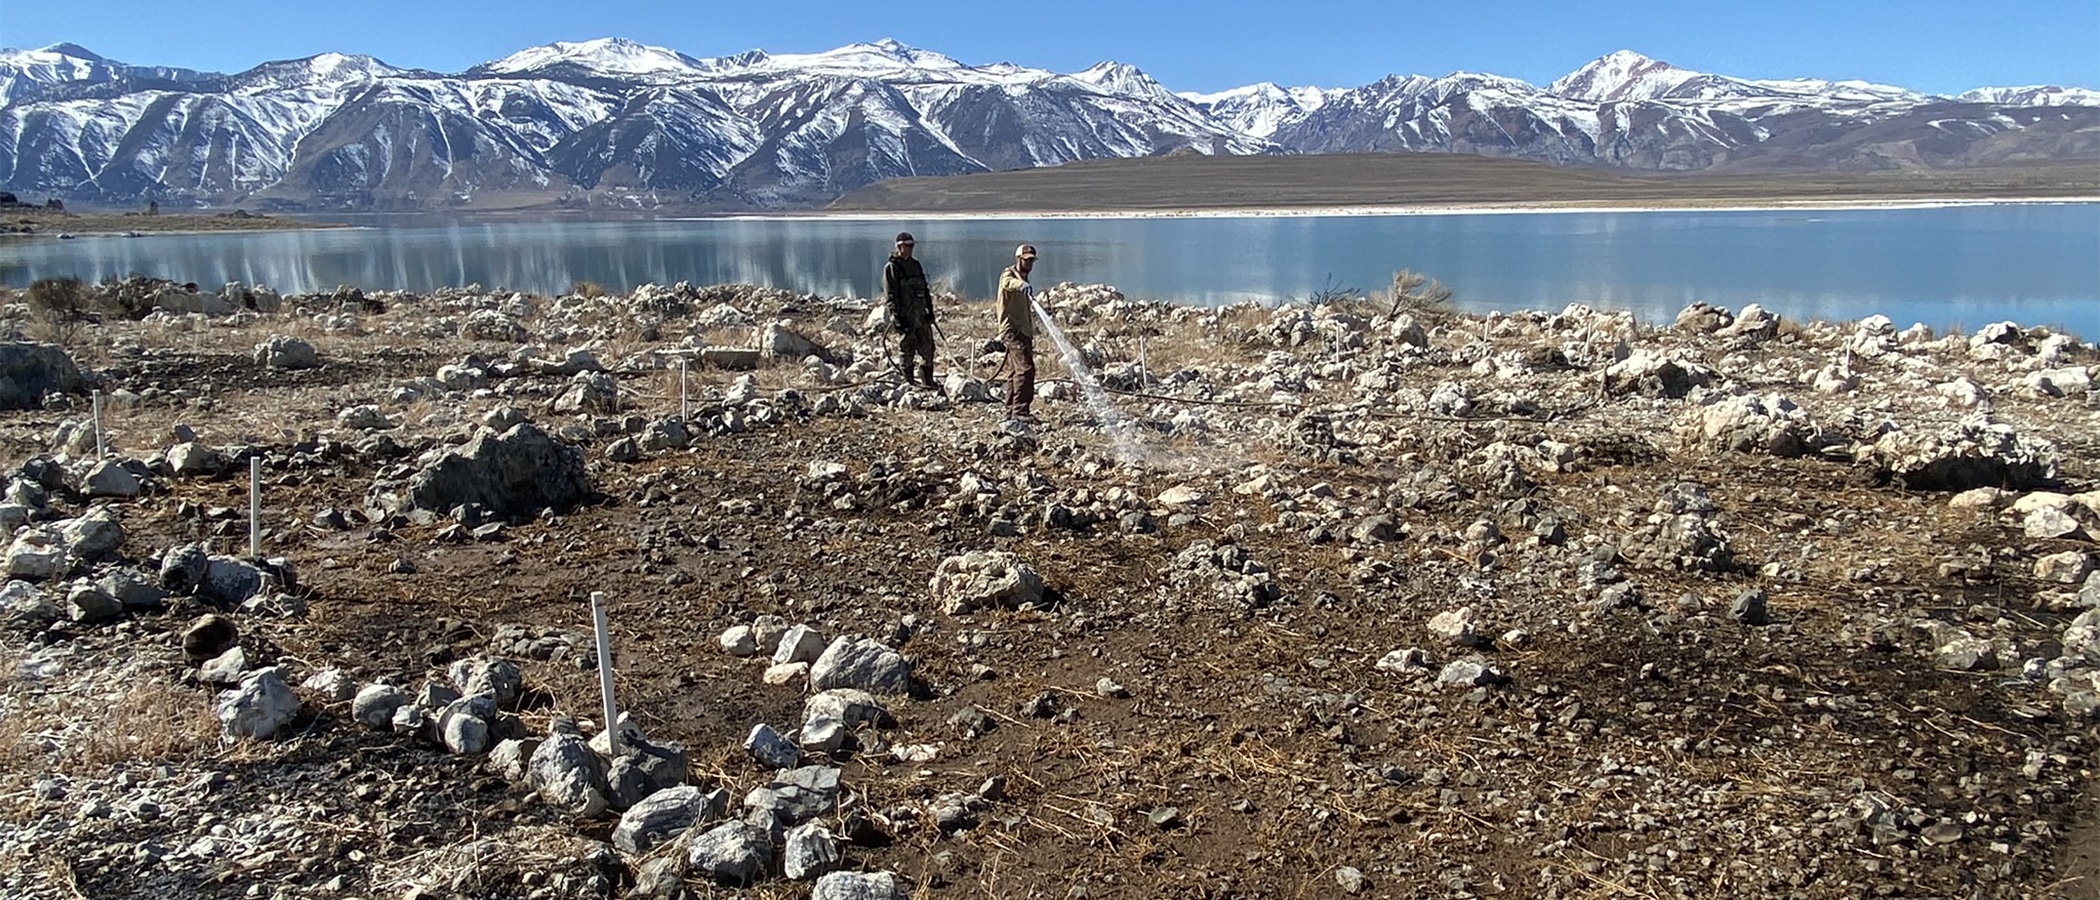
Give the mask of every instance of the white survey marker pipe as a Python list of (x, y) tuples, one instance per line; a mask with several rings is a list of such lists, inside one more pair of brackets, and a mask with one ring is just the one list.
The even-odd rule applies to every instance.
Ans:
[(680, 356), (680, 397), (681, 411), (680, 420), (682, 424), (690, 424), (688, 379), (689, 361), (687, 357)]
[(261, 527), (260, 523), (262, 460), (259, 454), (250, 457), (249, 528), (249, 554), (252, 559), (261, 560)]
[(102, 394), (101, 390), (94, 390), (91, 396), (92, 421), (96, 440), (96, 458), (98, 462), (107, 457), (105, 433), (102, 417)]
[(593, 591), (590, 596), (596, 639), (603, 708), (604, 724), (608, 740), (608, 749), (613, 756), (620, 755), (622, 742), (617, 723), (617, 709), (614, 692), (612, 668), (611, 639), (607, 618), (604, 592)]

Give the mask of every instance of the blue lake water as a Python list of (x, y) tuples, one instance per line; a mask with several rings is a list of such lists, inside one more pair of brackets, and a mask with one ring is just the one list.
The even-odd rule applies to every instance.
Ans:
[(748, 282), (829, 295), (873, 295), (895, 231), (912, 230), (931, 277), (947, 279), (969, 297), (985, 297), (1019, 241), (1039, 247), (1036, 281), (1113, 283), (1131, 297), (1204, 304), (1301, 298), (1326, 288), (1385, 289), (1395, 269), (1410, 268), (1442, 280), (1466, 310), (1558, 309), (1572, 302), (1634, 311), (1644, 319), (1666, 319), (1695, 299), (1733, 308), (1752, 302), (1800, 318), (1854, 319), (1881, 312), (1898, 323), (1967, 328), (2006, 319), (2100, 337), (2100, 203), (2052, 203), (1902, 209), (1517, 213), (1271, 217), (852, 220), (803, 218), (460, 224), (256, 233), (0, 240), (0, 283), (20, 287), (39, 277), (69, 275), (90, 280), (136, 272), (214, 286), (233, 279), (293, 292), (355, 286), (417, 290), (470, 283), (541, 293), (560, 293), (585, 280), (619, 292), (644, 282)]

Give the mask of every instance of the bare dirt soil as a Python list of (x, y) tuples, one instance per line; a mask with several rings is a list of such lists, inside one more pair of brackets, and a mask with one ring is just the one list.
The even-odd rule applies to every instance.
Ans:
[[(187, 596), (101, 622), (60, 621), (0, 632), (0, 891), (14, 897), (625, 897), (647, 859), (683, 857), (682, 841), (638, 859), (611, 850), (615, 813), (579, 821), (433, 740), (365, 729), (343, 704), (300, 689), (307, 711), (271, 740), (224, 740), (179, 635), (203, 611), (233, 615), (252, 657), (300, 678), (325, 668), (414, 690), (454, 660), (494, 652), (507, 625), (570, 642), (550, 658), (526, 658), (516, 721), (534, 735), (559, 716), (598, 721), (588, 595), (609, 596), (620, 704), (652, 739), (684, 746), (695, 784), (727, 787), (733, 804), (772, 775), (740, 747), (753, 724), (798, 727), (808, 687), (762, 682), (763, 663), (725, 654), (717, 636), (764, 614), (893, 645), (912, 663), (912, 691), (883, 699), (896, 721), (823, 762), (843, 768), (847, 868), (895, 873), (910, 897), (2094, 897), (2095, 726), (2038, 667), (2065, 655), (2082, 585), (2040, 579), (2042, 556), (2092, 552), (2097, 511), (2063, 501), (2083, 531), (2030, 538), (2012, 502), (2037, 490), (2092, 498), (2100, 419), (2083, 393), (2051, 396), (2032, 375), (2100, 362), (2090, 345), (2019, 330), (1997, 342), (1807, 322), (1731, 334), (1581, 309), (1483, 319), (1378, 303), (1191, 311), (1064, 287), (1047, 297), (1130, 424), (1079, 399), (1045, 339), (1041, 425), (1020, 431), (979, 395), (998, 375), (987, 304), (944, 299), (943, 397), (884, 380), (881, 331), (850, 303), (744, 288), (679, 300), (464, 294), (291, 297), (284, 313), (104, 322), (72, 346), (109, 396), (113, 452), (160, 465), (180, 423), (206, 444), (265, 453), (266, 551), (292, 562), (305, 615), (236, 612)], [(375, 480), (400, 477), (507, 405), (585, 451), (596, 498), (574, 509), (510, 521), (494, 540), (467, 539), (446, 515), (364, 515)], [(1909, 485), (1869, 451), (1888, 429), (1937, 434), (1982, 411), (1937, 386), (1965, 381), (2022, 441), (2048, 442), (2054, 477), (1956, 507), (1951, 489)], [(120, 509), (126, 536), (112, 563), (156, 572), (164, 549), (193, 541), (245, 553), (246, 476), (158, 477)], [(693, 443), (613, 463), (611, 445), (681, 411), (674, 351), (754, 341), (776, 319), (823, 345), (830, 361), (766, 360), (756, 372), (692, 369)], [(1013, 552), (1044, 578), (1044, 606), (949, 614), (928, 586), (942, 559), (978, 549)], [(527, 343), (544, 359), (586, 344), (620, 384), (621, 412), (555, 413), (571, 378), (521, 367), (475, 390), (437, 387), (439, 366), (517, 359)], [(1786, 394), (1814, 421), (1818, 451), (1791, 457), (1720, 447), (1697, 423), (1722, 398)], [(88, 409), (0, 411), (0, 452), (12, 473)], [(1687, 393), (1610, 374), (1650, 353), (1711, 372)], [(684, 897), (809, 897), (810, 887), (774, 874), (746, 888), (687, 874)], [(930, 807), (1000, 776), (1005, 788), (965, 829), (937, 828)], [(320, 369), (264, 369), (247, 350), (274, 333), (312, 341)], [(471, 315), (495, 310), (530, 331), (525, 341), (476, 339)], [(338, 424), (338, 411), (378, 404), (388, 427), (367, 433)], [(1769, 616), (1741, 612), (1745, 592), (1763, 592)], [(87, 502), (58, 495), (51, 515), (77, 515)], [(1380, 664), (1413, 647), (1427, 668)]]

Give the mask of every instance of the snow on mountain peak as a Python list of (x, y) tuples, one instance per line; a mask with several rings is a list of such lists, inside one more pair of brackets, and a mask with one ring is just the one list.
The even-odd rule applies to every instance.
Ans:
[(79, 45), (69, 42), (60, 42), (41, 48), (39, 52), (53, 53), (69, 57), (96, 62), (114, 62)]
[(1620, 50), (1606, 55), (1553, 82), (1548, 88), (1548, 92), (1564, 97), (1595, 102), (1654, 99), (1689, 80), (1700, 77), (1701, 73), (1683, 69), (1630, 50)]
[(390, 77), (412, 74), (409, 70), (398, 69), (368, 55), (326, 52), (305, 58), (267, 62), (233, 76), (234, 90), (246, 92), (306, 87), (335, 88)]
[(86, 72), (104, 66), (117, 64), (76, 45), (62, 43), (31, 50), (9, 48), (0, 50), (0, 65), (26, 70), (39, 69), (50, 72)]
[(1265, 139), (1271, 136), (1285, 123), (1319, 109), (1335, 96), (1345, 93), (1342, 89), (1332, 91), (1316, 87), (1282, 87), (1270, 81), (1212, 93), (1181, 92), (1178, 96), (1242, 133)]
[(755, 67), (774, 72), (793, 70), (851, 77), (882, 77), (929, 70), (953, 71), (967, 68), (957, 61), (942, 54), (909, 46), (890, 37), (872, 43), (858, 42), (818, 53), (773, 55)]
[(1128, 64), (1105, 60), (1071, 76), (1075, 79), (1095, 86), (1109, 93), (1132, 96), (1151, 95), (1165, 92), (1164, 88), (1155, 80), (1141, 70)]
[(671, 49), (644, 44), (620, 37), (607, 37), (578, 42), (556, 42), (526, 49), (475, 68), (476, 73), (507, 75), (532, 73), (560, 67), (600, 76), (647, 76), (699, 74), (712, 68), (701, 61)]
[(2090, 89), (2052, 85), (2034, 85), (2014, 87), (1984, 87), (1964, 92), (1954, 99), (1966, 102), (1976, 102), (2015, 106), (2100, 106), (2100, 92)]

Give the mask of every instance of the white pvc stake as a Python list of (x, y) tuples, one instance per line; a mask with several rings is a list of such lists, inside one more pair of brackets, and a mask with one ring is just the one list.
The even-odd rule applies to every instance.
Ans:
[(249, 537), (249, 554), (251, 559), (261, 559), (261, 539), (260, 508), (262, 461), (260, 455), (250, 456)]
[(1138, 336), (1140, 358), (1139, 363), (1140, 378), (1139, 383), (1139, 390), (1145, 390), (1149, 378), (1149, 368), (1146, 361), (1146, 336), (1141, 332)]
[(98, 461), (107, 458), (105, 431), (102, 419), (102, 392), (96, 389), (92, 394), (92, 419), (96, 442), (96, 457)]
[(621, 754), (621, 736), (618, 729), (612, 670), (611, 638), (608, 626), (604, 592), (593, 591), (590, 596), (596, 637), (599, 673), (603, 705), (604, 725), (608, 739), (608, 749), (614, 757)]
[(680, 356), (680, 391), (681, 413), (680, 419), (682, 423), (690, 423), (688, 380), (688, 358)]

